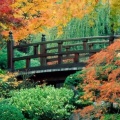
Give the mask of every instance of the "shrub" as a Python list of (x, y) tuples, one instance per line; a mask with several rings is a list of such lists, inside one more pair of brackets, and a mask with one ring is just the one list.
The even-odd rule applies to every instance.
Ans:
[(72, 91), (65, 88), (55, 89), (54, 87), (48, 86), (49, 87), (44, 86), (43, 88), (38, 87), (29, 89), (22, 89), (18, 92), (14, 92), (13, 91), (12, 96), (9, 100), (10, 103), (18, 108), (23, 112), (25, 117), (29, 119), (44, 120), (49, 120), (47, 119), (56, 120), (67, 120), (70, 115), (70, 111), (75, 108), (74, 107), (74, 106), (69, 103), (69, 101), (73, 95), (73, 93)]
[(0, 120), (25, 120), (25, 119), (21, 111), (15, 107), (11, 105), (6, 104), (8, 105), (2, 104), (0, 104)]
[[(84, 80), (82, 86), (84, 93), (84, 95), (80, 97), (80, 100), (90, 100), (90, 101), (95, 103), (96, 108), (95, 109), (99, 107), (102, 108), (99, 110), (103, 112), (102, 113), (119, 113), (120, 105), (120, 83), (119, 85), (120, 77), (120, 40), (117, 40), (111, 45), (105, 49), (99, 52), (92, 56), (91, 57), (88, 62), (88, 64), (85, 69), (86, 72), (85, 72), (81, 75), (84, 76)], [(103, 102), (104, 103), (106, 103), (105, 105), (104, 107), (104, 111), (102, 111)], [(84, 111), (88, 110), (84, 108), (83, 111)], [(110, 103), (110, 105), (109, 107), (107, 103), (109, 103)], [(118, 106), (111, 106), (112, 104)], [(116, 107), (116, 109), (113, 109), (113, 107)], [(107, 120), (107, 115), (106, 118)]]
[(104, 116), (104, 120), (119, 120), (120, 118), (120, 114), (105, 114)]
[(17, 72), (15, 73), (8, 72), (4, 70), (1, 70), (0, 68), (0, 98), (6, 98), (10, 97), (10, 94), (9, 94), (11, 90), (17, 90), (27, 88), (31, 88), (35, 87), (38, 83), (39, 82), (35, 82), (28, 78), (32, 77), (31, 76), (31, 74), (28, 74), (26, 71), (26, 74), (22, 75), (22, 76), (21, 80), (17, 80), (16, 76), (19, 74)]
[(105, 49), (94, 55), (89, 59), (88, 66), (86, 68), (86, 73), (84, 75), (84, 89), (86, 94), (85, 94), (84, 98), (87, 99), (91, 99), (99, 101), (105, 101), (114, 102), (118, 102), (118, 98), (120, 97), (120, 94), (118, 94), (120, 91), (120, 86), (119, 82), (120, 78), (120, 67), (119, 69), (120, 61), (120, 56), (118, 56), (120, 48), (120, 42), (119, 40), (117, 41)]
[(10, 91), (16, 89), (19, 84), (19, 83), (16, 78), (17, 73), (11, 73), (6, 71), (0, 70), (0, 98), (6, 98), (10, 96), (9, 93)]
[(70, 75), (66, 78), (64, 83), (66, 87), (67, 86), (75, 86), (75, 87), (79, 85), (81, 83), (83, 83), (83, 76), (82, 78), (83, 71), (79, 71), (75, 73)]
[(6, 69), (7, 67), (7, 50), (6, 49), (2, 49), (1, 51), (0, 49), (0, 69)]
[(83, 88), (82, 87), (84, 79), (83, 73), (84, 75), (85, 71), (79, 71), (75, 73), (68, 76), (65, 80), (64, 85), (69, 88), (73, 90), (74, 94), (74, 96), (71, 100), (72, 104), (75, 106), (77, 107), (75, 108), (82, 108), (91, 104), (92, 102), (88, 100), (84, 100), (79, 98), (82, 97), (84, 94)]

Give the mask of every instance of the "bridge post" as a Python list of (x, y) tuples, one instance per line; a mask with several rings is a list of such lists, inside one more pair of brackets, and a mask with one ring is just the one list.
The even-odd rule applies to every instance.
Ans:
[(84, 39), (83, 42), (83, 50), (87, 50), (88, 48), (87, 44), (88, 40), (89, 39)]
[[(67, 46), (66, 48), (66, 52), (68, 52), (70, 50), (70, 46)], [(69, 56), (69, 54), (65, 55), (68, 56)]]
[[(89, 45), (89, 50), (92, 50), (93, 49), (93, 45), (95, 44), (92, 43), (90, 44)], [(90, 52), (89, 55), (89, 57), (95, 54), (95, 52)]]
[(74, 63), (78, 63), (79, 61), (79, 53), (75, 53), (74, 59)]
[(40, 45), (40, 54), (44, 55), (40, 57), (40, 61), (41, 65), (42, 66), (46, 65), (47, 61), (46, 63), (47, 60), (46, 59), (45, 53), (46, 55), (46, 43), (43, 43), (46, 41), (45, 37), (46, 36), (42, 34), (42, 38), (41, 39), (42, 43)]
[(62, 62), (62, 55), (60, 54), (62, 51), (62, 46), (63, 42), (59, 41), (61, 42), (58, 42), (58, 54), (59, 52), (58, 59), (58, 64), (61, 64)]
[(7, 62), (8, 70), (13, 72), (14, 70), (14, 63), (13, 59), (14, 55), (14, 51), (13, 48), (14, 44), (12, 32), (9, 32), (9, 40), (7, 42)]
[(114, 41), (114, 35), (112, 35), (111, 37), (110, 35), (109, 41), (109, 45), (111, 45)]

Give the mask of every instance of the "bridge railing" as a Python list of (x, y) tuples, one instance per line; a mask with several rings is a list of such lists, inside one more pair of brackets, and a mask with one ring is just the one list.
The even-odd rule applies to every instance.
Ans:
[[(79, 63), (82, 62), (81, 59), (87, 57), (85, 56), (89, 57), (93, 54), (94, 54), (99, 51), (100, 51), (100, 49), (96, 49), (95, 50), (94, 45), (99, 44), (106, 44), (106, 46), (107, 46), (113, 43), (115, 38), (116, 39), (120, 37), (120, 36), (101, 36), (87, 37), (71, 39), (62, 40), (46, 41), (45, 39), (45, 35), (42, 35), (41, 42), (25, 44), (26, 45), (18, 45), (14, 46), (14, 41), (12, 36), (12, 32), (10, 32), (9, 35), (9, 39), (7, 42), (8, 61), (8, 69), (11, 71), (15, 71), (16, 69), (14, 64), (16, 61), (25, 60), (26, 62), (26, 66), (21, 70), (26, 70), (31, 69), (30, 63), (31, 59), (36, 58), (40, 58), (40, 65), (39, 67), (47, 66), (52, 65), (48, 63), (51, 62), (56, 65), (66, 64), (68, 64), (63, 61), (66, 60), (72, 60), (71, 64), (75, 63)], [(20, 57), (15, 58), (14, 54), (14, 50), (16, 49), (23, 48), (25, 47), (33, 47), (33, 55), (31, 55)], [(52, 47), (53, 44), (55, 44), (56, 45)], [(78, 49), (73, 49), (76, 48)], [(53, 52), (50, 52), (51, 51)], [(84, 59), (83, 60), (84, 62)]]

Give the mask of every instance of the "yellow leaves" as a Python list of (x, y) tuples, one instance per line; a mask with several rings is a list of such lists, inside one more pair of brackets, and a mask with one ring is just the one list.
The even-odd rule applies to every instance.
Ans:
[[(15, 18), (19, 18), (22, 20), (23, 26), (23, 27), (18, 26), (18, 30), (16, 32), (13, 28), (12, 30), (15, 35), (16, 40), (20, 39), (24, 39), (28, 35), (32, 33), (37, 33), (43, 31), (43, 28), (58, 27), (58, 35), (62, 34), (63, 32), (62, 30), (73, 17), (81, 18), (85, 16), (83, 15), (90, 13), (93, 9), (96, 4), (97, 4), (96, 0), (58, 0), (20, 0), (16, 0), (12, 6), (12, 9), (15, 11), (13, 15)], [(36, 22), (36, 18), (38, 19)], [(10, 30), (12, 29), (10, 28), (9, 28)], [(63, 28), (60, 27), (62, 26)], [(25, 30), (26, 29), (28, 30)]]
[(120, 6), (120, 0), (111, 0), (109, 1), (110, 11), (111, 19), (111, 23), (113, 26), (114, 31), (118, 31), (116, 30), (119, 29), (120, 25), (119, 26), (120, 14), (120, 8), (119, 10)]
[(0, 22), (0, 28), (4, 29), (3, 30), (7, 29), (7, 26), (4, 24)]
[(16, 80), (15, 76), (19, 73), (13, 73), (15, 74), (11, 73), (6, 73), (8, 74), (0, 74), (0, 78), (1, 78), (3, 82), (8, 82), (10, 80), (8, 79), (12, 79)]
[(29, 35), (29, 31), (25, 28), (21, 28), (21, 29), (16, 30), (18, 31), (13, 31), (14, 34), (13, 35), (15, 41), (18, 42), (18, 40), (22, 40), (28, 36)]
[(1, 82), (6, 83), (7, 83), (12, 87), (16, 87), (24, 81), (17, 81), (16, 76), (19, 74), (17, 73), (11, 73), (9, 72), (5, 74), (0, 74), (0, 78)]

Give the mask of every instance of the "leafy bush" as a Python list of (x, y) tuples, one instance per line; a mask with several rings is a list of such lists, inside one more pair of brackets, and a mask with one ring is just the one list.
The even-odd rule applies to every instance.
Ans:
[(75, 87), (79, 85), (81, 83), (83, 83), (83, 78), (81, 74), (83, 73), (83, 71), (79, 71), (75, 73), (68, 76), (65, 80), (64, 84), (67, 86), (75, 86)]
[(27, 88), (31, 88), (35, 87), (38, 83), (33, 81), (30, 79), (28, 78), (31, 77), (31, 74), (28, 74), (26, 71), (26, 74), (22, 75), (22, 79), (21, 77), (22, 80), (17, 80), (16, 76), (17, 76), (18, 73), (13, 73), (5, 71), (4, 71), (0, 69), (0, 98), (6, 98), (10, 97), (10, 91), (13, 90), (17, 90)]
[[(120, 40), (116, 40), (114, 43), (105, 49), (99, 52), (92, 56), (91, 57), (88, 62), (88, 64), (85, 69), (85, 72), (81, 75), (85, 77), (84, 78), (83, 84), (80, 87), (80, 89), (83, 88), (84, 94), (79, 99), (81, 100), (88, 101), (88, 100), (95, 103), (95, 110), (99, 107), (101, 108), (98, 113), (100, 113), (102, 111), (102, 115), (104, 113), (120, 113), (119, 111), (120, 107), (120, 83), (119, 85), (120, 77)], [(86, 107), (85, 108), (81, 110), (81, 112), (84, 111), (84, 114), (87, 109), (85, 109)], [(102, 109), (103, 105), (106, 105), (104, 106), (104, 110), (103, 112)], [(117, 108), (116, 106), (114, 105), (117, 105)], [(112, 109), (115, 108), (116, 107), (116, 109)], [(98, 114), (96, 115), (98, 116)], [(99, 115), (101, 116), (100, 114)]]
[(120, 87), (119, 83), (120, 77), (120, 67), (119, 69), (120, 63), (120, 58), (118, 49), (119, 51), (120, 49), (120, 40), (117, 41), (105, 49), (94, 55), (89, 59), (88, 66), (86, 68), (86, 73), (84, 75), (84, 89), (86, 94), (85, 94), (84, 98), (87, 99), (103, 101), (116, 102), (118, 102), (118, 99), (120, 96), (118, 93), (120, 92)]
[(15, 74), (11, 73), (9, 73), (6, 71), (0, 70), (1, 74), (0, 72), (0, 98), (6, 98), (10, 96), (9, 94), (10, 90), (14, 90), (18, 85), (17, 79), (15, 78)]
[(84, 75), (85, 71), (79, 71), (75, 73), (68, 76), (65, 80), (64, 85), (67, 87), (72, 89), (74, 93), (74, 97), (71, 99), (72, 105), (73, 103), (76, 107), (77, 108), (82, 108), (91, 104), (92, 102), (88, 100), (84, 100), (79, 98), (84, 95), (84, 92), (82, 87), (84, 78), (83, 73)]
[(104, 120), (120, 120), (120, 114), (105, 114), (104, 116)]
[(2, 49), (1, 51), (0, 49), (0, 69), (6, 69), (7, 67), (7, 50), (6, 49)]
[(43, 88), (38, 87), (29, 89), (22, 89), (18, 92), (12, 92), (12, 96), (13, 97), (9, 98), (9, 103), (10, 103), (18, 108), (23, 112), (25, 117), (29, 119), (44, 120), (49, 120), (47, 119), (56, 120), (68, 120), (68, 118), (70, 115), (70, 111), (74, 109), (74, 107), (73, 105), (69, 103), (69, 101), (73, 95), (73, 93), (72, 91), (65, 88), (55, 89), (54, 87), (48, 86), (43, 86)]
[(25, 119), (21, 111), (15, 107), (11, 105), (6, 104), (8, 105), (2, 104), (0, 104), (0, 120), (25, 120)]

